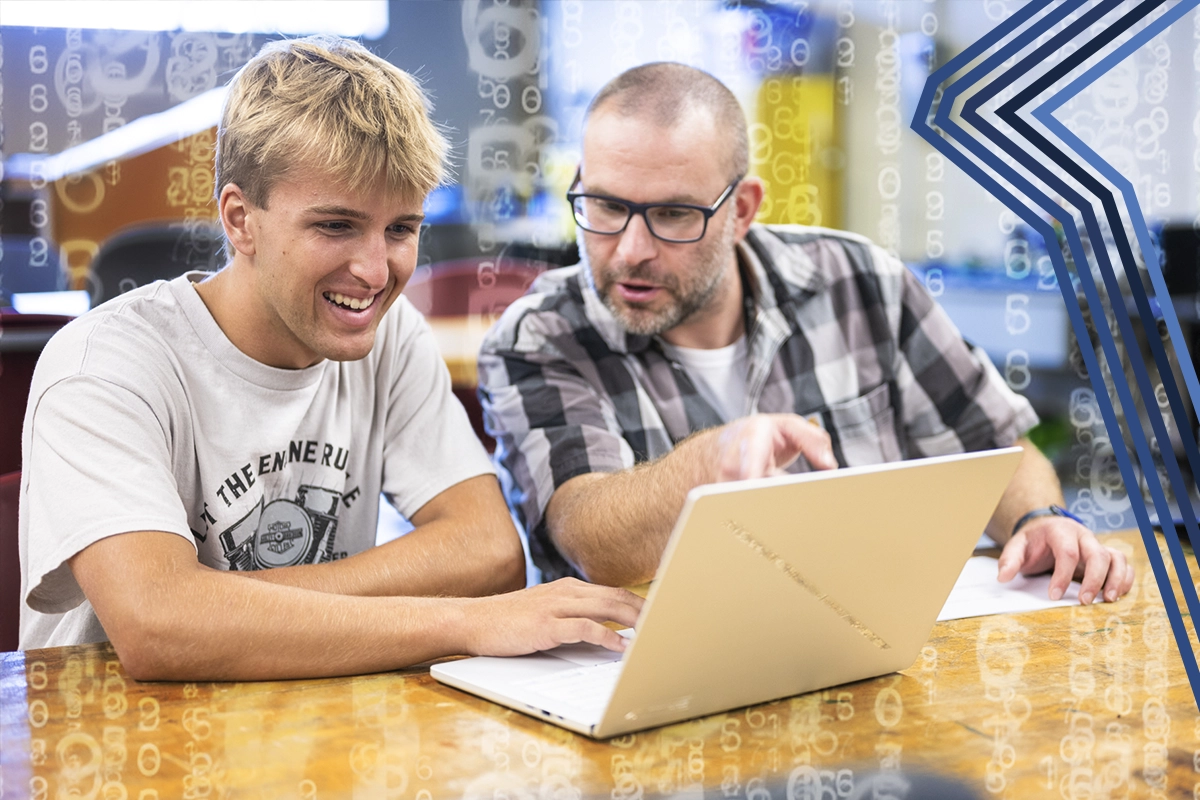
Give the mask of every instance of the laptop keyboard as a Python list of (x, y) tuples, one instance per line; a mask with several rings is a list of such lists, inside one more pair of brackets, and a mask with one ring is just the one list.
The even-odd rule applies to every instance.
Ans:
[(614, 661), (593, 666), (575, 668), (548, 675), (520, 681), (517, 685), (531, 690), (549, 699), (569, 703), (591, 718), (599, 719), (610, 699), (622, 666), (622, 661)]

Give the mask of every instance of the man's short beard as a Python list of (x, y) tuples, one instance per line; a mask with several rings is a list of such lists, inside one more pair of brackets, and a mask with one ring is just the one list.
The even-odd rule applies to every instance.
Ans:
[[(706, 285), (699, 287), (699, 291), (681, 295), (677, 281), (666, 282), (662, 288), (676, 301), (656, 311), (630, 308), (616, 301), (611, 290), (615, 280), (607, 279), (600, 291), (600, 297), (605, 305), (629, 334), (648, 336), (659, 335), (685, 322), (696, 313), (708, 306), (720, 286), (723, 273), (717, 272)], [(636, 277), (636, 271), (626, 277)]]
[[(586, 248), (586, 238), (579, 232), (580, 251), (584, 267), (589, 271), (595, 290), (605, 306), (629, 334), (645, 336), (660, 335), (688, 321), (692, 316), (708, 307), (721, 287), (730, 254), (734, 217), (729, 215), (725, 229), (715, 238), (709, 241), (701, 240), (696, 255), (695, 274), (700, 280), (696, 284), (684, 287), (674, 274), (657, 275), (640, 265), (620, 273), (601, 266), (597, 272)], [(632, 308), (616, 300), (614, 288), (621, 280), (651, 278), (675, 301), (656, 311)]]

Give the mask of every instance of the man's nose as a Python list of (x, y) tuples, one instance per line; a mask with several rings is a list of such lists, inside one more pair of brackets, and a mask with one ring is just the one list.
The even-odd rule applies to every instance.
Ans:
[(386, 236), (369, 236), (364, 238), (363, 246), (356, 254), (351, 266), (351, 272), (371, 288), (380, 290), (386, 283), (390, 272), (389, 265), (389, 246)]
[(624, 231), (618, 235), (619, 239), (617, 254), (626, 264), (635, 264), (650, 260), (657, 254), (657, 241), (651, 233), (643, 216), (635, 213), (630, 219)]

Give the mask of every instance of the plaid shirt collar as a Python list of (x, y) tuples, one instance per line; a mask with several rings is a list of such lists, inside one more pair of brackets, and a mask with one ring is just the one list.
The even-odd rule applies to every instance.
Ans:
[[(751, 369), (750, 382), (753, 387), (760, 366), (763, 380), (779, 346), (792, 333), (792, 326), (780, 305), (798, 306), (824, 288), (824, 279), (810, 258), (798, 248), (789, 247), (775, 237), (764, 233), (759, 225), (752, 225), (746, 237), (735, 247), (743, 290), (743, 307), (747, 330)], [(599, 297), (591, 270), (581, 264), (579, 276), (585, 316), (613, 352), (636, 355), (660, 344), (660, 337), (629, 334)], [(776, 274), (770, 274), (763, 266), (764, 259), (775, 265)]]

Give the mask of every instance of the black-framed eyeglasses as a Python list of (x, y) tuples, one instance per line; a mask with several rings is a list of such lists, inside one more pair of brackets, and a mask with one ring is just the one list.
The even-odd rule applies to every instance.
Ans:
[[(661, 240), (673, 243), (689, 243), (698, 241), (704, 237), (709, 220), (732, 194), (743, 177), (739, 177), (729, 184), (712, 206), (677, 203), (637, 203), (609, 196), (569, 191), (566, 196), (571, 205), (576, 223), (586, 231), (606, 235), (614, 235), (623, 232), (634, 214), (642, 216), (651, 234)], [(578, 186), (582, 174), (578, 170), (570, 187)]]

